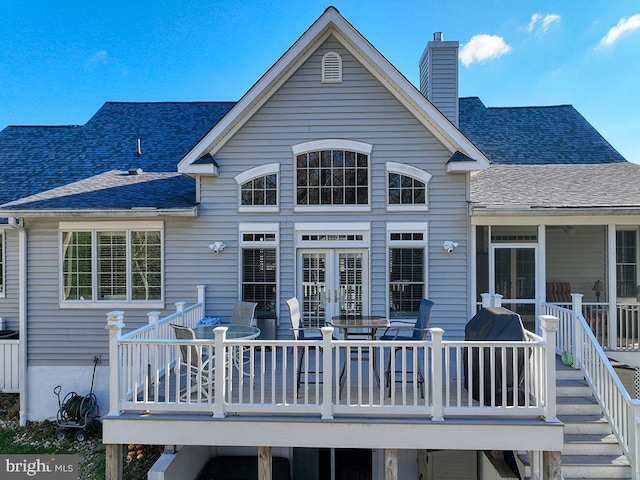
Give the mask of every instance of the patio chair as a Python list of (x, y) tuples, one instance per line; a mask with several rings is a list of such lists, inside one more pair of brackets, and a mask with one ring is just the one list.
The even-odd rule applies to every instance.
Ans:
[(251, 302), (239, 301), (234, 304), (233, 309), (232, 318), (230, 322), (231, 325), (238, 325), (255, 326), (255, 320), (254, 315), (257, 304), (256, 302)]
[[(301, 317), (299, 301), (295, 296), (286, 301), (289, 311), (294, 340), (322, 340), (322, 336), (317, 328), (305, 328), (301, 326)], [(302, 347), (298, 363), (296, 375), (297, 383), (297, 390), (300, 388), (303, 363), (306, 348)], [(315, 371), (311, 372), (306, 371), (304, 381), (307, 384), (308, 373), (312, 373), (315, 375), (322, 375), (320, 354), (322, 350), (320, 348), (316, 358)]]
[[(211, 401), (214, 386), (210, 384), (209, 379), (210, 375), (213, 382), (213, 370), (214, 355), (204, 360), (200, 348), (194, 345), (190, 346), (184, 345), (180, 345), (182, 363), (187, 365), (189, 378), (187, 387), (181, 390), (181, 400), (190, 399), (192, 394), (200, 392), (204, 398)], [(176, 339), (183, 340), (194, 340), (196, 337), (194, 331), (190, 328), (175, 324), (171, 324)]]
[[(423, 299), (420, 304), (417, 318), (414, 325), (407, 322), (397, 321), (385, 330), (384, 334), (378, 339), (382, 341), (424, 341), (426, 337), (430, 321), (431, 313), (434, 302), (427, 299)], [(402, 348), (397, 347), (390, 353), (385, 376), (385, 385), (387, 388), (389, 398), (391, 395), (391, 390), (392, 382), (401, 382), (403, 379), (397, 379), (398, 373), (403, 373), (396, 367), (395, 371), (391, 371), (392, 360)], [(422, 398), (424, 398), (424, 378), (419, 360), (417, 363), (417, 382), (419, 386)], [(406, 350), (412, 351), (413, 347), (406, 347)], [(405, 371), (406, 374), (413, 374), (413, 371)], [(408, 332), (402, 336), (401, 332)]]

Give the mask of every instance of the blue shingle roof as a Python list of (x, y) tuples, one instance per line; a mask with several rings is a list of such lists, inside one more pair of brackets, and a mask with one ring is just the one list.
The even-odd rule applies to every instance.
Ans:
[(589, 123), (572, 105), (529, 107), (487, 108), (478, 97), (460, 98), (459, 105), (459, 129), (495, 164), (512, 164), (531, 165), (554, 164), (597, 164), (627, 162)]
[[(0, 132), (0, 205), (21, 198), (52, 189), (113, 170), (127, 170), (131, 168), (142, 168), (144, 172), (175, 172), (179, 161), (233, 106), (233, 102), (182, 102), (136, 103), (107, 102), (84, 126), (48, 127), (11, 126)], [(158, 196), (156, 204), (163, 198), (174, 198), (177, 204), (184, 205), (184, 198), (168, 197), (174, 187), (151, 189), (145, 194)], [(196, 201), (192, 182), (185, 178), (181, 186), (191, 185), (189, 196), (191, 204)], [(141, 155), (136, 155), (137, 138), (141, 140)], [(167, 186), (175, 180), (157, 183)], [(75, 201), (70, 197), (65, 197), (72, 205)]]

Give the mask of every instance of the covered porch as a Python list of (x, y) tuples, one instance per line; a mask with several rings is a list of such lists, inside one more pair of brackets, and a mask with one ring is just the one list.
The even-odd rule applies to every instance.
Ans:
[(639, 222), (635, 216), (600, 217), (595, 215), (566, 217), (566, 212), (562, 215), (548, 216), (550, 212), (535, 212), (525, 209), (522, 216), (502, 216), (486, 209), (482, 211), (475, 210), (472, 219), (474, 225), (472, 242), (474, 251), (476, 302), (480, 302), (482, 292), (502, 295), (504, 305), (520, 314), (528, 328), (537, 332), (536, 318), (543, 312), (541, 305), (546, 302), (565, 307), (572, 307), (571, 293), (581, 294), (581, 310), (595, 336), (605, 350), (618, 351), (640, 351), (640, 305), (638, 301), (639, 237)]

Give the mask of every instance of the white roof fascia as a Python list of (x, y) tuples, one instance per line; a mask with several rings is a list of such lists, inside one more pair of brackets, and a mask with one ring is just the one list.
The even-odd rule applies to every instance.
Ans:
[(474, 165), (468, 165), (469, 170), (481, 170), (487, 168), (490, 162), (478, 148), (470, 141), (430, 102), (333, 7), (329, 7), (325, 12), (256, 83), (224, 117), (185, 156), (178, 164), (178, 171), (182, 173), (195, 173), (190, 170), (190, 164), (207, 152), (214, 155), (224, 144), (271, 96), (314, 51), (314, 47), (333, 35), (350, 49), (352, 54), (452, 153), (458, 150), (477, 161)]
[(83, 209), (53, 209), (31, 210), (12, 210), (4, 209), (0, 211), (0, 218), (11, 217), (37, 218), (40, 217), (85, 217), (89, 218), (102, 217), (154, 217), (161, 216), (184, 217), (198, 217), (198, 207), (192, 207), (176, 209), (159, 209), (152, 207), (136, 207), (128, 209), (97, 210)]
[(190, 164), (183, 170), (179, 172), (190, 175), (219, 176), (219, 167), (215, 165), (211, 164)]

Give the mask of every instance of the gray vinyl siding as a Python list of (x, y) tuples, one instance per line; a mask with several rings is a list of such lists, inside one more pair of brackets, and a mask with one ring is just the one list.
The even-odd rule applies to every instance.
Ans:
[(454, 125), (458, 126), (459, 111), (458, 90), (458, 41), (448, 42), (430, 42), (420, 62), (420, 89), (423, 93)]
[[(434, 323), (445, 328), (447, 337), (460, 335), (467, 320), (467, 287), (468, 267), (466, 257), (467, 229), (465, 175), (449, 175), (445, 173), (445, 163), (450, 154), (377, 80), (344, 49), (331, 39), (299, 69), (234, 136), (214, 157), (220, 166), (220, 177), (202, 179), (200, 222), (210, 223), (212, 235), (206, 241), (222, 240), (229, 245), (223, 254), (212, 256), (210, 261), (216, 270), (216, 278), (224, 278), (223, 284), (208, 296), (210, 303), (219, 304), (222, 310), (229, 311), (231, 298), (236, 298), (239, 279), (233, 272), (237, 267), (237, 255), (228, 254), (237, 248), (237, 226), (239, 222), (280, 222), (280, 334), (287, 335), (289, 326), (284, 300), (295, 294), (294, 276), (295, 258), (293, 225), (297, 222), (318, 222), (339, 223), (367, 222), (371, 223), (371, 313), (387, 313), (387, 275), (386, 222), (429, 222), (428, 270), (428, 296), (436, 301), (433, 317)], [(374, 145), (370, 159), (371, 212), (341, 214), (333, 212), (298, 213), (294, 211), (294, 161), (291, 146), (306, 141), (333, 138), (356, 140)], [(404, 163), (427, 171), (434, 176), (429, 184), (429, 212), (386, 212), (387, 200), (385, 164), (390, 161)], [(280, 210), (278, 214), (238, 213), (238, 187), (232, 177), (251, 168), (273, 162), (280, 163), (279, 190)], [(343, 82), (339, 84), (321, 84), (321, 56), (328, 51), (337, 51), (343, 58)], [(444, 240), (453, 240), (461, 244), (454, 254), (446, 254), (441, 247)]]
[(12, 229), (8, 228), (3, 230), (5, 239), (4, 248), (4, 262), (5, 266), (4, 289), (4, 297), (0, 297), (0, 317), (5, 318), (5, 328), (9, 330), (18, 330), (19, 326), (19, 245), (19, 237), (17, 232)]
[[(368, 72), (345, 50), (331, 39), (312, 56), (215, 156), (220, 168), (220, 176), (201, 178), (201, 201), (198, 218), (164, 218), (165, 314), (175, 311), (175, 301), (196, 302), (196, 285), (207, 284), (207, 314), (229, 320), (233, 304), (239, 297), (240, 287), (239, 222), (278, 223), (280, 228), (279, 259), (279, 337), (290, 337), (288, 313), (284, 301), (295, 294), (295, 273), (294, 226), (295, 222), (328, 222), (337, 223), (369, 222), (371, 226), (370, 276), (371, 280), (371, 313), (387, 312), (387, 274), (386, 222), (428, 222), (429, 234), (427, 296), (435, 301), (432, 325), (445, 328), (445, 338), (460, 338), (467, 319), (468, 293), (466, 175), (447, 175), (444, 164), (451, 154)], [(29, 222), (29, 297), (28, 312), (30, 365), (90, 365), (95, 354), (107, 355), (106, 313), (112, 308), (59, 309), (59, 219)], [(310, 139), (349, 139), (373, 144), (370, 165), (371, 213), (294, 213), (294, 162), (291, 146)], [(428, 171), (433, 177), (429, 185), (429, 212), (386, 212), (386, 165), (388, 161), (403, 163)], [(239, 213), (236, 175), (249, 169), (272, 162), (280, 163), (279, 188), (280, 211), (276, 213)], [(343, 82), (339, 84), (321, 84), (321, 56), (328, 51), (337, 51), (343, 58)], [(126, 308), (125, 313), (125, 332), (146, 323), (149, 308)], [(461, 243), (453, 254), (444, 253), (441, 245), (446, 239)], [(207, 246), (214, 241), (222, 241), (228, 246), (216, 256)]]

